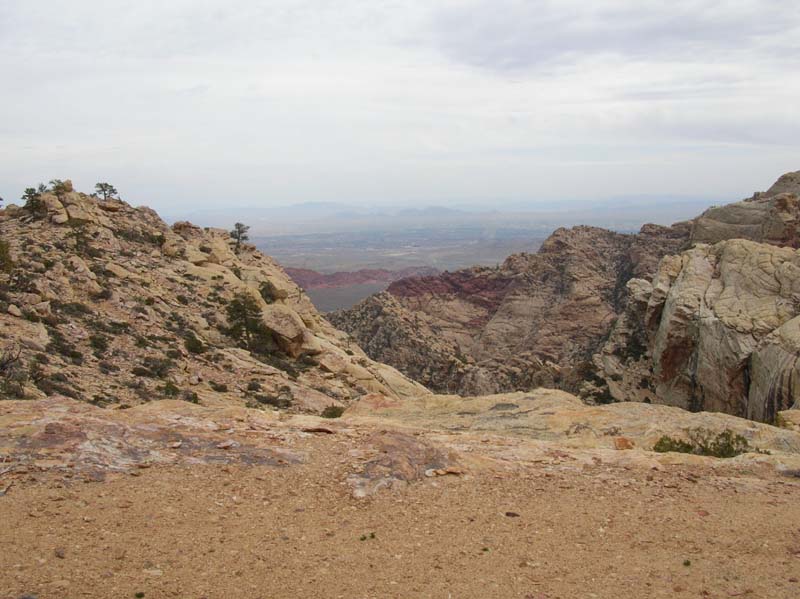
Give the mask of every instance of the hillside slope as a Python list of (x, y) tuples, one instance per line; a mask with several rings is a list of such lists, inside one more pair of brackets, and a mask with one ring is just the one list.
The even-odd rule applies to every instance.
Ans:
[[(185, 222), (168, 227), (150, 208), (134, 208), (119, 200), (102, 201), (71, 190), (61, 194), (42, 193), (37, 212), (11, 205), (0, 214), (0, 236), (8, 245), (11, 262), (0, 275), (0, 350), (10, 362), (4, 370), (3, 395), (33, 398), (59, 394), (101, 404), (133, 405), (165, 397), (182, 397), (205, 404), (234, 403), (317, 412), (330, 405), (348, 402), (368, 392), (380, 392), (392, 397), (423, 394), (425, 390), (389, 367), (369, 360), (357, 347), (345, 347), (344, 336), (319, 315), (309, 300), (272, 259), (245, 244), (238, 252), (227, 231), (202, 229)], [(231, 326), (232, 313), (241, 321), (238, 330)]]

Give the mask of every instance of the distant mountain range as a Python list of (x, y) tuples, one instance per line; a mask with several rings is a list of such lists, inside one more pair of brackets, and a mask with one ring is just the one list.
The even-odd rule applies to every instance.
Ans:
[(398, 270), (376, 269), (362, 269), (352, 272), (338, 272), (325, 274), (309, 269), (286, 267), (285, 271), (296, 283), (306, 290), (313, 289), (345, 287), (355, 285), (378, 283), (389, 283), (404, 278), (418, 276), (434, 276), (439, 274), (439, 270), (429, 267), (411, 267)]
[(171, 215), (174, 220), (190, 220), (205, 226), (230, 227), (235, 220), (251, 225), (251, 234), (256, 237), (288, 235), (370, 231), (391, 231), (434, 228), (450, 229), (463, 227), (481, 229), (509, 228), (550, 232), (558, 227), (586, 224), (622, 231), (635, 231), (644, 223), (668, 225), (674, 222), (689, 219), (716, 202), (709, 198), (640, 195), (636, 196), (590, 200), (546, 201), (525, 202), (500, 200), (481, 206), (460, 205), (446, 206), (435, 204), (424, 206), (390, 205), (362, 206), (336, 202), (315, 202), (275, 206), (232, 206)]

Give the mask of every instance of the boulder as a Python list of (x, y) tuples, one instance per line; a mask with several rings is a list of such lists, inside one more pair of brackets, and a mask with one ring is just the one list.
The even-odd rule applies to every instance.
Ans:
[[(48, 217), (32, 219), (28, 211), (13, 219), (7, 209), (0, 217), (3, 239), (8, 241), (17, 263), (27, 265), (24, 278), (16, 282), (16, 272), (0, 274), (7, 296), (0, 318), (3, 346), (20, 347), (23, 365), (39, 364), (43, 381), (58, 373), (57, 384), (40, 386), (49, 394), (62, 393), (84, 401), (133, 406), (167, 396), (210, 405), (264, 408), (276, 397), (289, 400), (280, 409), (313, 412), (355, 399), (372, 387), (391, 397), (404, 389), (402, 375), (383, 373), (358, 350), (347, 356), (348, 340), (321, 318), (311, 302), (272, 259), (248, 245), (235, 255), (228, 232), (178, 222), (170, 229), (151, 208), (131, 206), (120, 200), (104, 201), (69, 190), (58, 197), (51, 193), (42, 194)], [(231, 337), (226, 326), (226, 308), (241, 293), (251, 294), (263, 310), (262, 319), (283, 356), (252, 354)], [(336, 374), (308, 356), (338, 355), (344, 363)], [(118, 385), (121, 375), (136, 377), (136, 385)], [(31, 383), (26, 391), (33, 397), (44, 394)], [(207, 389), (203, 381), (229, 389), (224, 392)], [(424, 389), (406, 380), (407, 388), (425, 393)], [(358, 377), (342, 372), (356, 364)], [(76, 232), (85, 243), (76, 244)], [(391, 388), (383, 381), (392, 378)]]
[(209, 262), (209, 256), (197, 249), (191, 246), (186, 246), (185, 250), (184, 255), (185, 260), (195, 265), (202, 265)]
[(129, 279), (137, 277), (132, 273), (123, 267), (113, 262), (107, 262), (104, 267), (106, 271), (119, 278), (124, 279)]
[(267, 328), (278, 336), (276, 340), (283, 350), (292, 357), (298, 357), (303, 349), (305, 339), (304, 334), (306, 330), (302, 320), (294, 311), (285, 306), (277, 304), (271, 304), (262, 309), (262, 319)]
[(58, 225), (67, 223), (69, 220), (69, 215), (62, 204), (57, 197), (49, 193), (41, 194), (41, 200), (45, 206), (48, 215), (51, 222)]

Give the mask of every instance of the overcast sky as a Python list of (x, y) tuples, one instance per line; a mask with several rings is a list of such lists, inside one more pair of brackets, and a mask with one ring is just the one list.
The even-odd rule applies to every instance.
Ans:
[(172, 212), (223, 202), (232, 205), (319, 201), (427, 204), (484, 203), (495, 208), (503, 201), (605, 197), (645, 192), (736, 199), (765, 188), (782, 172), (800, 169), (800, 3), (796, 0), (643, 1), (595, 0), (354, 1), (347, 0), (0, 0), (0, 196), (15, 200), (24, 187), (49, 178), (72, 178), (79, 189), (89, 191), (97, 180), (111, 180), (129, 201)]

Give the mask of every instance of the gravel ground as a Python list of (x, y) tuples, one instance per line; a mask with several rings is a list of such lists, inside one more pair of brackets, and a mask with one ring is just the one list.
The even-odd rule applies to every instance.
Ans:
[(110, 477), (104, 482), (73, 482), (51, 472), (17, 479), (0, 502), (0, 597), (74, 598), (281, 598), (285, 597), (382, 598), (578, 598), (711, 597), (800, 598), (800, 480), (762, 470), (726, 474), (688, 465), (655, 471), (604, 465), (555, 468), (530, 466), (506, 475), (490, 471), (431, 478), (360, 500), (354, 499), (345, 481), (352, 463), (347, 442), (320, 435), (305, 442), (308, 463), (288, 467), (228, 465), (156, 466)]

